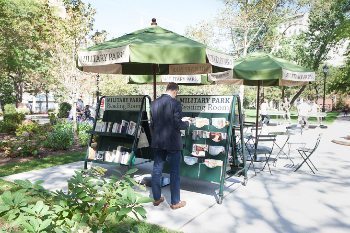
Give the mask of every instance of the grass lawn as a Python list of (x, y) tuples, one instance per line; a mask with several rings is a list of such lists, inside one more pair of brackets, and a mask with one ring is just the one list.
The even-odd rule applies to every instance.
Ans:
[[(19, 173), (34, 170), (60, 165), (83, 160), (85, 157), (85, 152), (75, 152), (73, 153), (69, 153), (58, 155), (52, 156), (48, 156), (44, 158), (40, 159), (36, 159), (20, 163), (16, 162), (10, 163), (6, 165), (0, 166), (0, 195), (6, 191), (14, 191), (18, 190), (18, 186), (11, 182), (5, 181), (1, 179), (1, 177)], [(128, 232), (151, 233), (155, 232), (160, 233), (172, 233), (177, 231), (172, 231), (153, 224), (149, 224), (143, 221), (139, 221), (129, 218), (128, 218), (120, 223), (112, 222), (110, 224), (112, 231), (110, 232)], [(0, 218), (0, 226), (4, 225), (5, 223), (4, 219)], [(37, 199), (34, 200), (37, 201)]]
[(0, 167), (0, 177), (6, 176), (23, 172), (40, 169), (46, 168), (59, 165), (75, 162), (84, 160), (85, 156), (85, 152), (76, 152), (70, 153), (68, 152), (65, 154), (50, 156), (48, 156), (40, 159), (36, 159), (20, 163), (11, 163), (1, 166)]
[[(327, 115), (325, 119), (323, 119), (322, 123), (328, 125), (334, 122), (337, 117), (339, 114), (339, 112), (327, 112)], [(254, 109), (245, 109), (245, 121), (255, 122), (256, 112), (256, 110)], [(298, 119), (297, 112), (295, 111), (291, 111), (291, 119), (292, 123), (297, 123), (297, 117)], [(284, 119), (280, 117), (279, 119), (274, 116), (272, 116), (271, 119), (272, 122), (284, 122)], [(317, 124), (317, 120), (315, 117), (311, 117), (310, 119), (309, 117), (309, 123), (313, 124)]]

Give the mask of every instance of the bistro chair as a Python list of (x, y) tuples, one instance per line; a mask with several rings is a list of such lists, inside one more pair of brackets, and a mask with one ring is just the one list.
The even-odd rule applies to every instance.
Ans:
[(315, 165), (314, 165), (310, 159), (311, 155), (314, 154), (314, 153), (318, 147), (319, 146), (322, 134), (319, 134), (314, 147), (313, 148), (309, 148), (303, 147), (297, 149), (298, 152), (303, 159), (302, 163), (296, 168), (294, 172), (295, 172), (301, 168), (304, 163), (306, 163), (312, 172), (315, 174), (313, 167), (317, 172), (318, 170)]
[[(248, 153), (253, 161), (256, 162), (265, 162), (263, 167), (261, 170), (263, 171), (267, 165), (269, 169), (270, 174), (272, 174), (271, 171), (269, 162), (276, 160), (271, 158), (271, 155), (273, 151), (276, 139), (276, 135), (263, 135), (259, 134), (257, 139), (259, 143), (263, 143), (265, 145), (258, 144), (257, 150), (256, 148), (255, 150), (255, 145), (248, 147), (247, 146)], [(264, 155), (264, 157), (257, 157), (256, 161), (254, 161), (254, 157), (255, 153), (257, 155)], [(271, 147), (267, 145), (271, 143)]]

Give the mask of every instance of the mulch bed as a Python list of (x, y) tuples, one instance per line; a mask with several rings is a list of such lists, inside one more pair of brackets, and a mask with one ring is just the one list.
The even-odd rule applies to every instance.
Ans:
[[(86, 150), (86, 148), (79, 145), (74, 145), (68, 150), (62, 150), (54, 151), (50, 149), (45, 148), (41, 148), (38, 155), (36, 156), (17, 157), (5, 156), (5, 154), (1, 151), (1, 147), (0, 150), (0, 167), (11, 163), (22, 163), (40, 158), (42, 158), (50, 156), (55, 156), (63, 154), (65, 154), (68, 152), (82, 152)], [(4, 139), (7, 136), (11, 136), (11, 135), (0, 133), (0, 141)]]

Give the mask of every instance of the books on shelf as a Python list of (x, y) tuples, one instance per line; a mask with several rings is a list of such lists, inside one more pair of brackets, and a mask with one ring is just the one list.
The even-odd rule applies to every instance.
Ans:
[(109, 162), (120, 163), (128, 166), (131, 155), (131, 150), (128, 148), (120, 146), (118, 146), (116, 150), (111, 151), (107, 151), (104, 153), (105, 157), (105, 160), (103, 161)]
[[(123, 120), (122, 121), (121, 123), (113, 122), (97, 122), (94, 131), (97, 132), (118, 133), (133, 135), (135, 134), (136, 130), (137, 123), (133, 121), (129, 121)], [(140, 135), (140, 128), (139, 131), (138, 135)]]
[(135, 133), (136, 129), (136, 124), (137, 126), (136, 122), (130, 121), (129, 124), (127, 131), (127, 134), (132, 135)]

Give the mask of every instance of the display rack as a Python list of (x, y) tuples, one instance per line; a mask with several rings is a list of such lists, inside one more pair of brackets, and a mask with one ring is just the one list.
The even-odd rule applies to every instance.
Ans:
[(151, 142), (151, 135), (148, 118), (151, 101), (151, 98), (146, 95), (144, 96), (104, 96), (100, 98), (97, 108), (93, 129), (89, 133), (91, 133), (84, 165), (84, 169), (87, 169), (87, 162), (121, 164), (119, 165), (131, 166), (135, 165), (135, 157), (152, 160), (152, 154), (149, 146)]
[[(243, 183), (245, 186), (247, 179), (247, 173), (246, 158), (237, 153), (236, 136), (234, 132), (234, 125), (238, 124), (242, 126), (243, 122), (239, 96), (235, 95), (233, 96), (178, 96), (177, 99), (181, 102), (182, 106), (183, 116), (190, 117), (194, 120), (186, 131), (182, 132), (182, 138), (184, 147), (180, 167), (180, 175), (185, 177), (218, 183), (220, 184), (218, 203), (222, 204), (224, 184), (225, 179), (234, 175), (243, 175), (244, 179)], [(169, 165), (165, 165), (165, 170), (169, 171)], [(239, 141), (243, 144), (243, 138)]]

